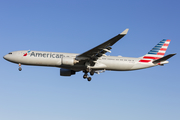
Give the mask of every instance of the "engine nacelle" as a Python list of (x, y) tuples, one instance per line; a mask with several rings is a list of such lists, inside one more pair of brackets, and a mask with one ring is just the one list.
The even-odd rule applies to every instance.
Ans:
[(73, 58), (69, 57), (63, 57), (62, 60), (62, 65), (71, 65), (71, 66), (79, 62)]
[(75, 74), (76, 72), (72, 70), (68, 69), (61, 68), (60, 71), (60, 76), (70, 76)]

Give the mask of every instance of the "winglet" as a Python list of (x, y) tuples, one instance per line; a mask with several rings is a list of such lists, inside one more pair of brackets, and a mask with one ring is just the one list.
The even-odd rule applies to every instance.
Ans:
[(121, 33), (119, 34), (122, 35), (126, 35), (129, 29), (128, 28), (126, 29)]

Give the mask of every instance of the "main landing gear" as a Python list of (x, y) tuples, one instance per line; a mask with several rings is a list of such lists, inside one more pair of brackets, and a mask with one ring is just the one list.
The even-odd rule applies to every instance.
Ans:
[(87, 78), (88, 81), (91, 81), (92, 78), (87, 76), (89, 75), (86, 73), (83, 75), (84, 80), (85, 79)]
[[(83, 78), (89, 80), (87, 81), (91, 81), (92, 78), (90, 77), (88, 77), (88, 70), (84, 71), (85, 74), (83, 76)], [(90, 73), (91, 76), (95, 74), (94, 73), (92, 70)]]
[(22, 70), (21, 65), (19, 62), (19, 66), (18, 70), (21, 71)]

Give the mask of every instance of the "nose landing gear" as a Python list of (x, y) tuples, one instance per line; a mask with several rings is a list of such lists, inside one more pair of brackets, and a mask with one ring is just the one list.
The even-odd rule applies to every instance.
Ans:
[(19, 66), (18, 70), (21, 71), (22, 70), (21, 65), (19, 62)]

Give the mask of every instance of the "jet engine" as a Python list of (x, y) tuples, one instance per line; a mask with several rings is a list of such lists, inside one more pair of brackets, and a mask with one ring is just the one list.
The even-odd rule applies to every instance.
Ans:
[(76, 72), (72, 70), (68, 69), (61, 68), (60, 71), (60, 76), (70, 76), (75, 74)]
[(62, 60), (62, 65), (71, 65), (71, 66), (79, 62), (80, 61), (75, 60), (74, 58), (68, 57), (63, 57)]

